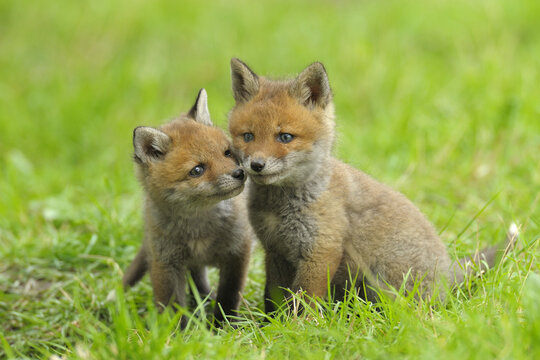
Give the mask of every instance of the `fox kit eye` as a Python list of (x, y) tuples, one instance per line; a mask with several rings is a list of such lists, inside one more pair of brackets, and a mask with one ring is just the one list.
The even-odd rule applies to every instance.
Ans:
[(287, 143), (291, 142), (294, 138), (294, 135), (287, 133), (280, 133), (277, 138), (278, 141), (282, 143)]
[(202, 175), (204, 173), (205, 169), (202, 165), (198, 165), (191, 169), (191, 170), (189, 174), (192, 177), (198, 177)]
[(224, 152), (224, 156), (227, 157), (232, 157), (232, 154), (230, 150), (228, 149)]
[(243, 136), (245, 142), (249, 142), (253, 140), (254, 139), (254, 135), (251, 133), (244, 133)]

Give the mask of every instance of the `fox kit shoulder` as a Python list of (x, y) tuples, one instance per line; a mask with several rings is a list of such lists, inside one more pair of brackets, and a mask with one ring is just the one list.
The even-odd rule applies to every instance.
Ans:
[[(414, 278), (423, 278), (422, 289), (426, 294), (432, 290), (434, 281), (442, 277), (450, 281), (462, 275), (453, 267), (446, 250), (432, 225), (412, 203), (401, 194), (380, 183), (363, 173), (333, 158), (331, 154), (335, 136), (334, 110), (331, 91), (325, 69), (321, 63), (313, 63), (294, 79), (277, 81), (258, 76), (246, 64), (235, 58), (231, 62), (233, 93), (236, 103), (229, 115), (229, 127), (235, 147), (253, 183), (249, 193), (249, 216), (253, 227), (266, 252), (266, 299), (273, 298), (278, 288), (285, 287), (295, 291), (302, 289), (309, 294), (322, 297), (327, 294), (328, 274), (337, 296), (341, 296), (352, 276), (359, 275), (360, 282), (356, 284), (361, 289), (364, 278), (372, 287), (383, 281), (399, 289), (407, 274), (411, 275), (406, 285), (411, 288)], [(266, 300), (267, 310), (273, 310), (272, 301)], [(368, 298), (374, 294), (363, 294)]]
[(156, 303), (166, 305), (173, 299), (181, 306), (185, 306), (186, 275), (190, 273), (202, 297), (210, 293), (205, 266), (219, 267), (220, 277), (215, 315), (221, 319), (222, 310), (227, 315), (233, 315), (238, 305), (246, 276), (250, 250), (250, 235), (246, 215), (245, 202), (238, 196), (244, 188), (245, 175), (233, 155), (230, 142), (221, 130), (213, 126), (208, 112), (206, 91), (202, 88), (192, 109), (186, 114), (158, 128), (137, 127), (133, 133), (134, 155), (138, 177), (145, 192), (144, 209), (145, 235), (142, 247), (135, 259), (126, 272), (123, 281), (126, 287), (132, 286), (149, 270)]

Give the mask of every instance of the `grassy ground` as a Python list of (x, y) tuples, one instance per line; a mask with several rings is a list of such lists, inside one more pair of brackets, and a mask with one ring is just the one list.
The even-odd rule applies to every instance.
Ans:
[[(57, 358), (301, 358), (540, 358), (540, 268), (538, 257), (540, 230), (539, 194), (540, 188), (540, 67), (540, 2), (532, 0), (471, 1), (314, 1), (236, 2), (162, 1), (3, 1), (0, 7), (0, 357)], [(213, 120), (223, 128), (232, 103), (228, 60), (237, 55), (263, 75), (291, 75), (317, 59), (326, 65), (335, 95), (339, 136), (335, 155), (405, 193), (423, 210), (439, 230), (455, 258), (501, 239), (512, 220), (520, 225), (521, 233), (517, 248), (496, 268), (451, 296), (446, 306), (415, 305), (412, 300), (383, 301), (379, 312), (353, 298), (344, 306), (325, 304), (325, 312), (304, 318), (283, 318), (264, 324), (260, 312), (264, 279), (261, 249), (255, 250), (242, 309), (246, 317), (239, 329), (210, 330), (196, 317), (186, 332), (177, 331), (177, 318), (170, 314), (157, 315), (151, 303), (151, 291), (147, 279), (130, 292), (107, 301), (108, 291), (119, 288), (122, 271), (134, 255), (141, 239), (140, 190), (134, 178), (131, 160), (131, 130), (138, 125), (155, 125), (189, 108), (199, 87), (207, 87)]]

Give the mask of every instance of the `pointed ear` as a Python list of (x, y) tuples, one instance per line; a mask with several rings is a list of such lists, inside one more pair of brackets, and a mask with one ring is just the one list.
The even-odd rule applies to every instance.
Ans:
[(237, 104), (246, 102), (253, 98), (259, 92), (259, 82), (258, 77), (247, 65), (237, 58), (231, 58), (231, 69), (232, 85), (233, 95)]
[(207, 94), (205, 89), (203, 87), (199, 92), (195, 103), (191, 109), (188, 114), (191, 117), (196, 121), (205, 125), (213, 126), (208, 108)]
[(302, 73), (300, 73), (291, 86), (290, 91), (291, 96), (296, 97), (303, 106), (318, 106), (325, 108), (330, 102), (332, 98), (332, 95), (326, 71), (322, 63), (316, 62), (307, 67)]
[(140, 126), (134, 129), (133, 134), (134, 158), (137, 163), (147, 163), (151, 161), (159, 160), (164, 157), (168, 150), (171, 142), (171, 140), (169, 136), (161, 131), (151, 127)]

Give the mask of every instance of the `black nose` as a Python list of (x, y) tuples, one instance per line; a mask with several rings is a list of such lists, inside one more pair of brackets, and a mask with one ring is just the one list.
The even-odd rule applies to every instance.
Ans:
[(265, 165), (265, 162), (262, 160), (252, 160), (250, 165), (251, 169), (257, 172), (261, 172)]
[(231, 174), (233, 178), (240, 180), (243, 180), (244, 178), (244, 171), (242, 169), (238, 168)]

